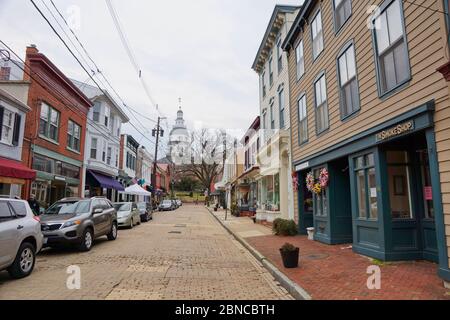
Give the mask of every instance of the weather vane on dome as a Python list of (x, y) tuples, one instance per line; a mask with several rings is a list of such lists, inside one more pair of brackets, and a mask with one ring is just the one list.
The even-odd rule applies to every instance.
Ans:
[(182, 107), (182, 99), (180, 96), (179, 101), (179, 108), (181, 111)]

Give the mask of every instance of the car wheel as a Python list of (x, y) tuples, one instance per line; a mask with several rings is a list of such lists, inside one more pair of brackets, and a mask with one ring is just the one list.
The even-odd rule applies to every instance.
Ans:
[(91, 229), (87, 229), (83, 232), (82, 241), (79, 247), (80, 251), (87, 252), (91, 250), (93, 244), (93, 240), (94, 238), (93, 233)]
[(15, 279), (19, 279), (24, 278), (30, 275), (34, 268), (36, 256), (35, 252), (36, 250), (34, 246), (31, 243), (25, 242), (20, 247), (13, 263), (8, 269), (10, 276)]
[(109, 241), (113, 241), (117, 239), (118, 230), (117, 225), (116, 223), (113, 223), (111, 229), (110, 233), (107, 236), (107, 237)]

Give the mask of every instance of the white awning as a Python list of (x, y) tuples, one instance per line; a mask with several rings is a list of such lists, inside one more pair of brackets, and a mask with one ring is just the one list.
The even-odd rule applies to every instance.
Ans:
[(120, 192), (123, 194), (133, 195), (142, 196), (151, 196), (151, 193), (147, 191), (140, 186), (136, 184), (126, 188), (124, 192)]

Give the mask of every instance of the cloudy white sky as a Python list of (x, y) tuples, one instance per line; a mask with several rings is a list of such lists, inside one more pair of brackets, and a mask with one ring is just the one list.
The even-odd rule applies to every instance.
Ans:
[[(185, 117), (191, 126), (198, 121), (209, 127), (246, 130), (258, 113), (258, 79), (251, 66), (276, 2), (272, 0), (173, 0), (169, 1), (155, 0), (112, 0), (114, 6), (142, 70), (143, 75), (150, 88), (152, 96), (159, 105), (161, 112), (169, 117), (168, 125), (172, 125), (178, 108), (178, 98), (182, 97)], [(157, 114), (146, 95), (121, 43), (104, 0), (52, 0), (68, 19), (74, 5), (80, 10), (79, 28), (76, 32), (90, 54), (125, 101), (131, 106), (152, 118), (156, 118)], [(83, 81), (87, 79), (86, 75), (53, 32), (28, 0), (0, 0), (0, 38), (23, 57), (26, 45), (36, 44), (41, 52), (45, 54), (64, 72), (70, 77)], [(43, 1), (52, 9), (50, 0), (34, 0), (56, 27), (57, 25), (45, 7)], [(142, 120), (148, 131), (155, 126), (151, 121)], [(126, 129), (144, 143), (140, 136), (128, 125)], [(284, 4), (299, 4), (301, 0), (282, 0)]]

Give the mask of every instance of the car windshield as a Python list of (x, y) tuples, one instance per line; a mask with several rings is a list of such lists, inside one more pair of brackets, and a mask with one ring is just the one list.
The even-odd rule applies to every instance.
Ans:
[(88, 213), (90, 208), (90, 201), (79, 201), (75, 202), (62, 202), (56, 203), (49, 208), (46, 212), (46, 214), (52, 215), (56, 215), (77, 214)]
[(146, 209), (146, 203), (140, 203), (137, 205), (139, 209)]
[(165, 200), (164, 202), (163, 200), (163, 205), (171, 205), (172, 203), (173, 202), (169, 200)]
[(114, 204), (114, 207), (118, 213), (119, 212), (130, 211), (131, 209), (131, 204), (129, 203), (120, 203), (118, 204)]

